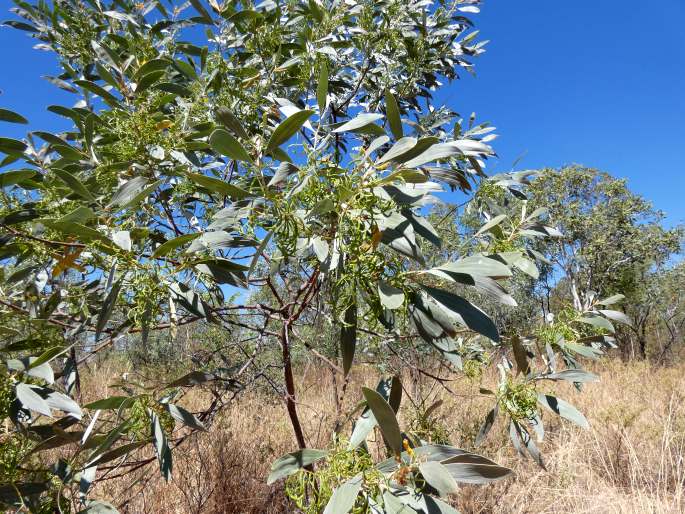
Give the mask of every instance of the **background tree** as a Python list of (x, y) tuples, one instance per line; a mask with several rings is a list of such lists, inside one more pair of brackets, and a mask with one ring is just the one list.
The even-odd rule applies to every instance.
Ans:
[(654, 209), (651, 203), (629, 189), (626, 180), (617, 179), (605, 172), (578, 166), (571, 166), (557, 170), (543, 170), (530, 187), (531, 202), (546, 206), (551, 217), (564, 235), (557, 244), (547, 245), (545, 254), (562, 275), (550, 277), (558, 290), (557, 295), (570, 296), (576, 308), (582, 307), (595, 295), (608, 296), (610, 291), (620, 291), (625, 297), (626, 312), (633, 321), (632, 328), (626, 327), (618, 335), (624, 350), (635, 346), (641, 358), (646, 356), (646, 321), (655, 299), (646, 291), (654, 286), (655, 273), (664, 268), (681, 249), (684, 235), (682, 227), (668, 228), (664, 227), (664, 214)]
[[(506, 181), (498, 187), (482, 187), (476, 198), (487, 208), (491, 222), (487, 230), (487, 239), (479, 241), (474, 235), (481, 231), (479, 212), (468, 205), (461, 212), (443, 208), (430, 215), (432, 219), (440, 220), (441, 234), (449, 241), (445, 246), (460, 251), (484, 244), (493, 249), (507, 249), (516, 243), (517, 234), (513, 231), (520, 209), (534, 209), (553, 220), (561, 235), (553, 239), (539, 239), (528, 249), (539, 261), (538, 269), (530, 276), (522, 276), (509, 284), (509, 290), (520, 306), (513, 313), (493, 305), (488, 309), (503, 327), (508, 324), (522, 330), (534, 319), (538, 319), (569, 304), (579, 310), (599, 297), (610, 296), (610, 291), (622, 291), (630, 323), (617, 332), (618, 340), (625, 354), (647, 355), (647, 345), (658, 319), (667, 314), (660, 307), (661, 298), (674, 298), (669, 315), (674, 315), (680, 302), (669, 291), (679, 275), (680, 265), (672, 265), (682, 247), (683, 227), (666, 228), (663, 213), (654, 209), (649, 202), (629, 189), (626, 180), (617, 179), (605, 172), (579, 166), (568, 166), (558, 170), (546, 169), (531, 173), (532, 178), (526, 199), (516, 197), (508, 201), (503, 197)], [(443, 223), (449, 217), (454, 223)]]
[(649, 357), (659, 364), (680, 357), (683, 348), (685, 321), (685, 295), (684, 290), (685, 267), (682, 261), (670, 266), (663, 266), (643, 275), (641, 287), (637, 291), (633, 303), (628, 311), (632, 314), (632, 331), (639, 342), (639, 349), (641, 357)]

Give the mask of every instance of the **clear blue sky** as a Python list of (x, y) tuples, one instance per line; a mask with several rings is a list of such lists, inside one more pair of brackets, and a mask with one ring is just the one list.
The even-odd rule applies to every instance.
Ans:
[[(484, 39), (490, 39), (487, 52), (476, 62), (477, 77), (464, 76), (437, 96), (464, 117), (476, 110), (479, 119), (497, 125), (500, 136), (494, 143), (500, 159), (489, 168), (494, 171), (507, 171), (518, 156), (528, 152), (517, 168), (522, 169), (577, 163), (600, 168), (616, 176), (628, 178), (631, 187), (667, 213), (669, 224), (685, 222), (685, 0), (586, 0), (580, 1), (530, 0), (491, 0), (484, 5), (482, 13), (473, 17)], [(44, 110), (47, 104), (72, 102), (74, 97), (55, 88), (39, 76), (58, 72), (51, 54), (31, 49), (32, 41), (22, 32), (4, 27), (0, 29), (0, 46), (3, 50), (3, 71), (0, 77), (0, 106), (18, 111), (31, 120), (31, 129), (54, 130), (66, 128), (64, 120)], [(22, 137), (25, 127), (3, 124), (3, 135)], [(0, 0), (0, 10), (4, 13), (12, 6), (8, 0)]]

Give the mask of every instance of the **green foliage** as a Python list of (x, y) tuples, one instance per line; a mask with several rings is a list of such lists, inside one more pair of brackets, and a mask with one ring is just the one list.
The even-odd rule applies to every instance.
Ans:
[(126, 429), (136, 440), (147, 440), (149, 436), (149, 427), (151, 420), (153, 414), (159, 418), (162, 428), (165, 433), (173, 433), (175, 423), (173, 417), (164, 408), (161, 404), (155, 401), (150, 396), (144, 395), (136, 398), (128, 410), (128, 423)]
[(504, 412), (514, 421), (533, 419), (537, 411), (537, 393), (534, 384), (526, 382), (517, 382), (508, 376), (506, 380), (500, 383), (497, 394), (498, 398), (498, 403), (502, 412)]
[(629, 189), (625, 180), (616, 179), (606, 173), (578, 166), (570, 166), (559, 170), (544, 170), (531, 186), (531, 203), (545, 206), (564, 234), (559, 244), (540, 249), (561, 272), (563, 277), (555, 288), (557, 295), (567, 297), (577, 309), (587, 306), (598, 296), (605, 297), (619, 290), (625, 297), (625, 310), (632, 322), (617, 332), (618, 344), (626, 354), (636, 346), (639, 355), (646, 358), (649, 326), (652, 322), (659, 323), (666, 311), (653, 309), (662, 293), (655, 291), (660, 271), (667, 270), (674, 255), (681, 250), (684, 236), (683, 227), (665, 228), (664, 213), (655, 210), (649, 202)]
[[(317, 466), (316, 473), (302, 469), (285, 480), (285, 493), (302, 512), (308, 514), (315, 514), (323, 512), (330, 500), (334, 490), (343, 483), (359, 474), (362, 476), (362, 487), (371, 497), (379, 496), (381, 483), (385, 483), (385, 479), (382, 473), (376, 469), (370, 456), (366, 451), (357, 449), (353, 450), (347, 450), (347, 441), (341, 439), (335, 443), (322, 463)], [(369, 504), (362, 495), (356, 499), (354, 508), (350, 512), (357, 514), (369, 512)]]
[(11, 403), (14, 398), (13, 385), (9, 375), (7, 374), (5, 370), (2, 370), (2, 375), (0, 375), (0, 416), (3, 420), (9, 417), (11, 410)]
[(424, 406), (423, 402), (413, 406), (412, 412), (409, 416), (408, 429), (408, 434), (414, 439), (421, 441), (425, 444), (449, 444), (450, 430), (440, 418), (437, 411), (442, 403), (440, 400), (428, 406)]
[[(164, 479), (172, 479), (173, 452), (248, 386), (269, 388), (283, 398), (299, 449), (275, 461), (269, 483), (306, 469), (288, 481), (288, 492), (304, 512), (336, 513), (373, 508), (395, 513), (402, 504), (418, 512), (453, 512), (439, 497), (455, 492), (457, 483), (488, 483), (510, 473), (487, 458), (445, 445), (446, 437), (426, 408), (404, 434), (396, 417), (403, 392), (398, 377), (363, 391), (363, 409), (346, 450), (339, 444), (330, 452), (308, 448), (298, 413), (293, 361), (314, 355), (336, 376), (336, 433), (357, 413), (341, 412), (350, 370), (362, 355), (386, 366), (393, 359), (416, 369), (423, 359), (460, 371), (475, 377), (474, 362), (487, 363), (496, 354), (502, 381), (483, 438), (500, 408), (509, 419), (512, 443), (542, 461), (526, 426), (543, 426), (533, 396), (536, 379), (587, 381), (576, 356), (596, 357), (611, 342), (612, 320), (627, 322), (624, 313), (605, 309), (596, 298), (574, 308), (572, 333), (554, 327), (526, 336), (516, 326), (492, 319), (479, 305), (514, 308), (517, 302), (504, 286), (518, 285), (525, 296), (549, 262), (539, 246), (561, 235), (544, 209), (529, 209), (525, 193), (531, 172), (515, 172), (488, 178), (484, 172), (494, 128), (433, 104), (432, 92), (484, 51), (466, 14), (478, 12), (478, 1), (305, 1), (145, 4), (65, 1), (32, 5), (16, 0), (19, 27), (56, 55), (62, 71), (48, 81), (75, 95), (74, 107), (50, 106), (49, 111), (70, 120), (70, 128), (63, 133), (30, 132), (24, 141), (1, 138), (0, 254), (0, 317), (3, 322), (3, 412), (12, 423), (7, 440), (34, 444), (30, 469), (24, 452), (7, 451), (23, 463), (0, 500), (10, 508), (67, 499), (63, 511), (97, 508), (88, 493), (111, 465), (129, 469), (147, 464), (135, 450), (147, 448), (155, 454)], [(104, 352), (123, 348), (166, 349), (168, 359), (193, 365), (175, 380), (139, 369), (110, 386), (117, 394), (79, 407), (80, 370)], [(459, 227), (436, 227), (426, 210), (446, 188), (471, 197)], [(373, 465), (360, 447), (377, 426), (388, 447), (390, 460)], [(584, 427), (588, 422), (568, 403), (548, 395), (536, 395), (537, 404)], [(193, 415), (178, 404), (191, 387), (207, 388), (212, 402)], [(2, 121), (24, 122), (20, 115), (2, 110)], [(461, 236), (443, 245), (444, 232)], [(557, 368), (556, 355), (561, 354), (568, 369)], [(198, 42), (198, 25), (207, 39)]]
[[(381, 380), (376, 391), (364, 390), (373, 419), (378, 419), (378, 425), (391, 457), (379, 463), (374, 463), (366, 450), (357, 448), (358, 444), (352, 440), (348, 443), (342, 439), (335, 442), (330, 451), (310, 450), (320, 457), (306, 460), (297, 454), (289, 454), (275, 462), (272, 471), (281, 469), (287, 463), (286, 493), (303, 512), (350, 512), (367, 513), (379, 510), (383, 512), (396, 512), (406, 506), (418, 511), (430, 512), (430, 508), (440, 508), (440, 512), (451, 512), (450, 507), (432, 495), (444, 496), (457, 491), (457, 483), (486, 483), (506, 477), (511, 471), (482, 456), (444, 444), (431, 444), (423, 440), (410, 441), (409, 436), (402, 436), (402, 444), (398, 449), (391, 438), (398, 423), (393, 411), (399, 409), (400, 396), (392, 391), (392, 384), (398, 392), (399, 382), (396, 377), (391, 381)], [(366, 413), (357, 421), (358, 425), (366, 425), (369, 418)], [(440, 405), (428, 407), (422, 415), (426, 417)], [(320, 462), (315, 472), (305, 467), (316, 461)], [(325, 461), (320, 461), (325, 454)]]
[(31, 451), (31, 444), (25, 439), (18, 435), (13, 434), (9, 434), (4, 437), (0, 443), (0, 481), (3, 483), (12, 483), (16, 481), (20, 478), (21, 474), (19, 467), (24, 461)]

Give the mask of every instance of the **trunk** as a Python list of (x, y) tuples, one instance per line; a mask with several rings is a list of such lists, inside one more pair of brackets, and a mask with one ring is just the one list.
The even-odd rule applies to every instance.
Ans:
[(638, 342), (640, 357), (643, 360), (647, 359), (647, 353), (646, 349), (647, 345), (647, 320), (645, 319), (640, 325), (639, 329), (638, 338)]
[(342, 411), (341, 400), (339, 394), (337, 383), (337, 376), (335, 369), (330, 368), (331, 373), (332, 387), (332, 393), (336, 414), (336, 419), (334, 427), (334, 433), (338, 434), (342, 428), (341, 424), (342, 416)]
[(647, 359), (647, 353), (646, 351), (647, 341), (643, 334), (638, 339), (638, 343), (640, 358), (643, 360)]
[(299, 448), (302, 449), (306, 448), (306, 445), (302, 428), (297, 411), (295, 398), (295, 389), (289, 343), (289, 335), (290, 327), (288, 322), (284, 322), (281, 339), (282, 351), (282, 359), (284, 367), (284, 379), (286, 390), (286, 394), (285, 398), (287, 410), (295, 435)]
[[(297, 413), (295, 389), (290, 350), (290, 342), (291, 324), (295, 322), (302, 313), (317, 290), (316, 283), (319, 274), (318, 269), (303, 286), (301, 286), (297, 294), (296, 300), (301, 298), (301, 302), (298, 308), (294, 307), (298, 304), (293, 303), (291, 309), (282, 309), (283, 318), (283, 327), (281, 332), (282, 358), (284, 369), (284, 379), (286, 391), (285, 399), (287, 410), (299, 448), (302, 449), (306, 448), (306, 444), (302, 427)], [(304, 468), (311, 471), (313, 469), (311, 465)]]
[(573, 305), (576, 310), (582, 310), (582, 304), (578, 290), (577, 284), (575, 278), (572, 278), (570, 282), (570, 288), (573, 300)]

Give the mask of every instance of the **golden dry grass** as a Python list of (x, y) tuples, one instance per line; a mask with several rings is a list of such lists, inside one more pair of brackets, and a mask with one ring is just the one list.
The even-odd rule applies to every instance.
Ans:
[[(685, 513), (685, 365), (668, 368), (654, 368), (645, 363), (608, 360), (593, 369), (603, 377), (600, 383), (587, 384), (581, 394), (568, 385), (553, 385), (556, 391), (586, 414), (593, 428), (586, 431), (545, 414), (546, 436), (541, 446), (548, 470), (544, 471), (531, 462), (518, 456), (507, 442), (502, 420), (494, 427), (485, 445), (478, 451), (513, 469), (516, 476), (495, 484), (464, 487), (452, 502), (463, 513)], [(171, 483), (165, 484), (154, 467), (99, 485), (94, 494), (111, 498), (116, 505), (128, 500), (121, 510), (130, 513), (293, 513), (278, 484), (270, 487), (264, 483), (270, 464), (278, 456), (296, 448), (283, 404), (272, 398), (255, 393), (242, 396), (215, 422), (210, 431), (193, 437), (174, 453), (174, 475)], [(463, 396), (455, 397), (440, 388), (423, 387), (424, 392), (445, 400), (440, 410), (442, 422), (449, 432), (453, 445), (470, 448), (491, 399), (476, 395), (479, 385), (464, 379), (452, 383), (453, 390)], [(310, 447), (326, 447), (335, 420), (332, 396), (329, 392), (330, 378), (325, 371), (309, 368), (299, 385), (301, 413)], [(357, 370), (349, 390), (349, 406), (358, 400), (359, 386), (373, 384), (376, 377), (370, 370)], [(105, 381), (92, 385), (101, 394), (107, 394)], [(405, 419), (412, 414), (406, 409), (400, 415)]]

